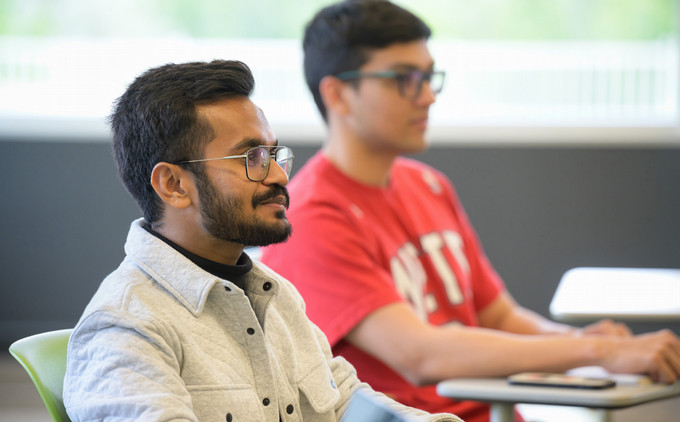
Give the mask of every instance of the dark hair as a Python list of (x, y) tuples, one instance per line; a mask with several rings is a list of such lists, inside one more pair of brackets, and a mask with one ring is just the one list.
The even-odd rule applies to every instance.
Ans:
[(200, 157), (206, 144), (214, 137), (213, 129), (205, 118), (200, 118), (196, 110), (197, 105), (212, 103), (225, 98), (251, 96), (254, 86), (254, 78), (248, 66), (240, 61), (215, 60), (211, 62), (196, 62), (180, 64), (168, 64), (148, 70), (136, 78), (114, 105), (114, 110), (109, 119), (113, 133), (113, 149), (119, 176), (126, 188), (135, 199), (149, 224), (158, 221), (163, 215), (163, 205), (150, 183), (151, 172), (158, 162), (176, 162)]
[(419, 18), (409, 11), (386, 0), (346, 0), (321, 9), (306, 26), (303, 41), (305, 79), (322, 117), (326, 120), (326, 109), (320, 96), (319, 85), (322, 78), (328, 75), (336, 75), (347, 70), (357, 70), (370, 59), (370, 55), (374, 50), (384, 48), (396, 43), (403, 43), (429, 38), (431, 34), (429, 27)]

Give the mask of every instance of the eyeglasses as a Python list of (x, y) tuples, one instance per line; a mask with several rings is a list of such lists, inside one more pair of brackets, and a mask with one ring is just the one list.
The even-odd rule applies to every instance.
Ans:
[(246, 175), (248, 179), (255, 182), (259, 182), (265, 179), (269, 173), (271, 158), (283, 169), (287, 177), (290, 177), (294, 155), (291, 148), (283, 146), (257, 146), (249, 149), (243, 154), (223, 157), (191, 160), (181, 161), (174, 164), (180, 164), (239, 158), (245, 158), (245, 163)]
[(431, 71), (425, 72), (415, 69), (408, 71), (394, 71), (390, 70), (378, 72), (363, 72), (356, 70), (342, 72), (334, 77), (344, 81), (355, 80), (363, 78), (395, 79), (398, 85), (399, 91), (401, 96), (410, 100), (414, 100), (420, 95), (425, 80), (429, 83), (430, 88), (435, 94), (439, 94), (443, 88), (445, 77), (445, 71)]

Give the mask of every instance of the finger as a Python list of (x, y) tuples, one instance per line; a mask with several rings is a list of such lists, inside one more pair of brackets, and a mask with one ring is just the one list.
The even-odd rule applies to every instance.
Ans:
[(609, 319), (604, 319), (583, 327), (583, 332), (587, 335), (603, 335), (612, 334), (613, 321)]
[(680, 350), (671, 347), (664, 357), (667, 364), (669, 368), (675, 376), (676, 381), (680, 376)]
[(657, 371), (657, 378), (655, 381), (663, 383), (670, 384), (675, 383), (678, 378), (678, 373), (674, 371), (670, 364), (663, 359), (659, 363)]
[(657, 370), (660, 382), (673, 383), (677, 381), (680, 377), (680, 352), (677, 348), (676, 340), (673, 338), (666, 340), (654, 359), (654, 364)]
[(617, 323), (617, 331), (619, 336), (624, 337), (632, 337), (632, 331), (626, 324), (622, 323)]

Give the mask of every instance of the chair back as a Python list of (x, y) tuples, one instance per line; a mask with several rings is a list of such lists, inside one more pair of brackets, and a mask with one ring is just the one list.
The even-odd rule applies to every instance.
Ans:
[(9, 351), (28, 373), (40, 395), (53, 421), (58, 422), (71, 422), (65, 410), (62, 397), (63, 389), (63, 383), (66, 367), (67, 344), (73, 329), (62, 329), (33, 335), (16, 341), (10, 346)]

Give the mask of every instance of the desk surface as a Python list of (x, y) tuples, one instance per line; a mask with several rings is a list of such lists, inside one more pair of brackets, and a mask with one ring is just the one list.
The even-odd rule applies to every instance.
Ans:
[(471, 378), (469, 379), (454, 379), (441, 382), (437, 385), (437, 391), (439, 395), (455, 399), (494, 402), (561, 405), (610, 409), (622, 408), (676, 396), (680, 396), (680, 382), (672, 385), (659, 384), (637, 385), (618, 385), (612, 388), (600, 390), (593, 390), (566, 388), (521, 386), (508, 384), (506, 378)]
[(613, 268), (579, 267), (567, 271), (562, 278), (550, 305), (550, 312), (553, 318), (564, 321), (601, 319), (605, 317), (631, 321), (680, 321), (680, 269), (636, 268)]

